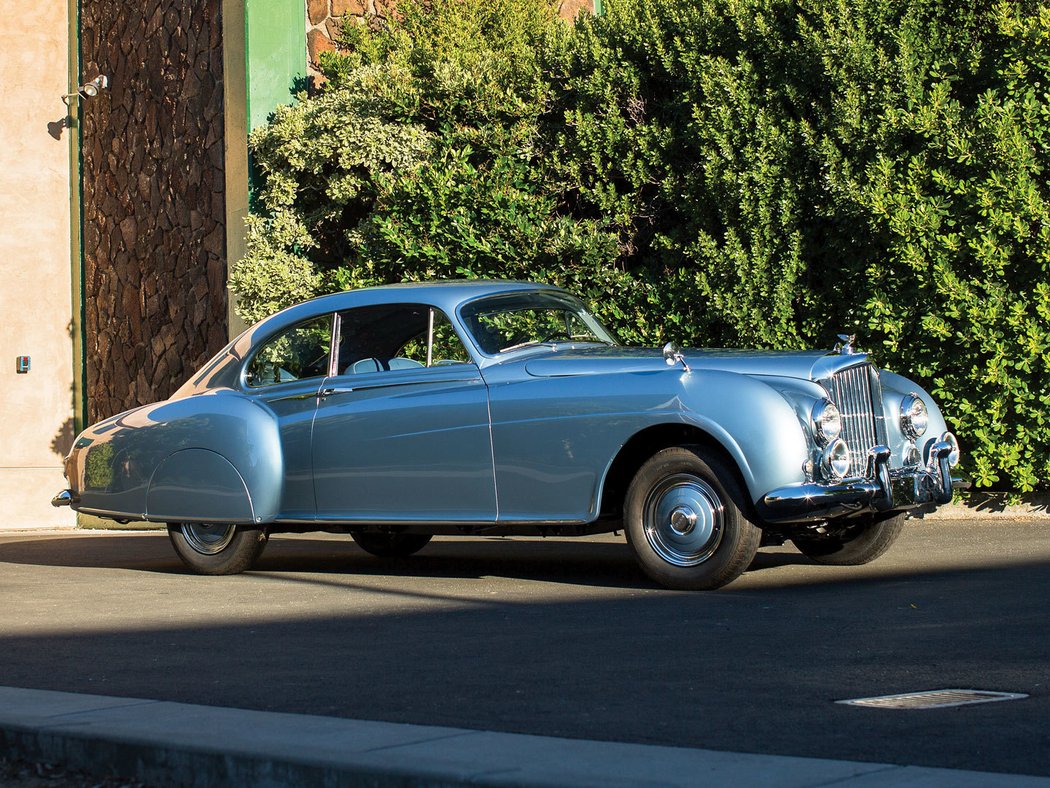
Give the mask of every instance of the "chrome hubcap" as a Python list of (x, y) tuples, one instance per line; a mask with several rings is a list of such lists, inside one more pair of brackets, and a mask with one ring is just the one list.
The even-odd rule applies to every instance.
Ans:
[(206, 555), (213, 555), (219, 553), (231, 543), (236, 532), (236, 527), (232, 525), (212, 525), (183, 523), (181, 529), (184, 537), (188, 545), (197, 552)]
[(718, 493), (705, 481), (691, 474), (675, 474), (664, 479), (651, 490), (646, 498), (643, 509), (644, 533), (651, 548), (664, 560), (673, 565), (682, 567), (695, 566), (707, 560), (719, 546), (724, 532), (724, 506)]
[(688, 535), (695, 527), (697, 520), (696, 512), (680, 507), (672, 512), (670, 519), (670, 526), (678, 535)]

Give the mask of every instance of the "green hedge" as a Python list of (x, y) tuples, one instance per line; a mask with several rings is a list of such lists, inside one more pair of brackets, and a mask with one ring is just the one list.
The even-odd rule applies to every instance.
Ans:
[(881, 365), (913, 375), (936, 395), (969, 455), (967, 469), (978, 486), (1023, 491), (1046, 488), (1050, 474), (1050, 390), (1046, 352), (1050, 339), (1050, 222), (1047, 177), (1050, 113), (1050, 6), (1031, 3), (984, 3), (967, 7), (944, 2), (876, 0), (605, 0), (605, 15), (566, 26), (542, 0), (499, 0), (484, 4), (448, 0), (406, 1), (399, 22), (375, 31), (348, 28), (345, 52), (327, 59), (327, 89), (279, 112), (251, 141), (264, 183), (249, 230), (249, 253), (231, 275), (248, 320), (307, 294), (373, 283), (455, 276), (498, 276), (554, 281), (582, 294), (627, 342), (778, 347), (830, 346), (836, 332), (853, 331)]

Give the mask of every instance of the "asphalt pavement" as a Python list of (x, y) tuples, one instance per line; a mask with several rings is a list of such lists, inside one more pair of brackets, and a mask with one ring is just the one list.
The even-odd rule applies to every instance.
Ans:
[[(586, 747), (623, 746), (665, 763), (665, 752), (806, 758), (874, 765), (856, 772), (910, 782), (918, 772), (883, 768), (903, 766), (1050, 777), (1050, 721), (1047, 605), (1050, 588), (1050, 528), (1046, 520), (1021, 521), (913, 523), (889, 555), (866, 567), (820, 567), (788, 547), (764, 550), (744, 577), (718, 592), (682, 593), (655, 588), (637, 569), (621, 537), (555, 540), (439, 538), (413, 559), (384, 562), (362, 553), (347, 537), (320, 535), (274, 537), (257, 570), (237, 577), (205, 578), (184, 573), (162, 533), (0, 533), (0, 686), (159, 702), (148, 713), (162, 723), (172, 704), (318, 718), (347, 724), (384, 723), (534, 737)], [(940, 688), (982, 689), (1028, 694), (1027, 699), (935, 710), (887, 710), (839, 705), (836, 700)], [(761, 758), (747, 763), (770, 779), (791, 771)], [(590, 762), (617, 762), (609, 756), (594, 756)]]

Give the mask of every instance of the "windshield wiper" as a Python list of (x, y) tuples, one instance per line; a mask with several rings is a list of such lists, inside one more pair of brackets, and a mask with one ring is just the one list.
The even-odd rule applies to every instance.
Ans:
[(581, 339), (571, 338), (569, 339), (536, 341), (532, 340), (516, 344), (502, 349), (497, 352), (502, 353), (533, 346), (545, 346), (557, 351), (557, 345), (564, 344), (580, 345), (595, 344), (610, 347), (618, 347), (617, 343), (610, 341), (596, 338), (588, 339)]
[(536, 346), (544, 346), (552, 348), (550, 349), (555, 349), (557, 343), (546, 341), (528, 341), (520, 343), (502, 349), (497, 352), (502, 353), (507, 352), (527, 347)]

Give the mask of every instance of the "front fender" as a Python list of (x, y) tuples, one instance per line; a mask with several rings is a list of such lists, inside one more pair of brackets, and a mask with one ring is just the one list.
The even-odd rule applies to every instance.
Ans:
[(706, 371), (683, 375), (683, 415), (686, 421), (711, 435), (730, 455), (737, 464), (752, 501), (757, 503), (768, 490), (804, 479), (803, 466), (809, 455), (809, 444), (797, 411), (778, 390), (757, 378), (729, 372)]
[(915, 382), (898, 374), (882, 370), (881, 375), (884, 414), (892, 448), (896, 451), (898, 446), (903, 446), (906, 439), (900, 427), (900, 409), (903, 398), (907, 395), (913, 393), (921, 397), (926, 404), (929, 416), (928, 426), (925, 434), (917, 440), (916, 444), (922, 455), (924, 463), (928, 462), (931, 448), (949, 428), (938, 405), (930, 394)]

